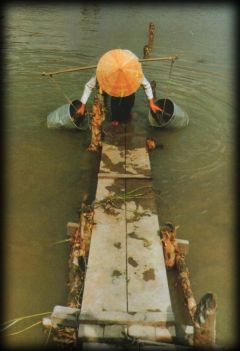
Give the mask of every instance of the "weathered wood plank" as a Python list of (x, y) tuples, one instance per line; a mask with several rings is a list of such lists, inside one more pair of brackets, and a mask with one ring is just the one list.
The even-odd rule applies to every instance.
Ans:
[(173, 312), (140, 312), (132, 313), (116, 311), (97, 311), (93, 317), (93, 315), (82, 312), (79, 318), (79, 324), (102, 324), (107, 325), (111, 324), (122, 325), (129, 325), (134, 324), (156, 326), (168, 326), (173, 325), (175, 321)]
[(126, 150), (124, 146), (118, 146), (110, 144), (103, 143), (102, 149), (102, 153), (99, 172), (101, 175), (106, 174), (112, 173), (119, 174), (125, 174), (125, 173), (134, 175), (137, 177), (151, 177), (151, 171), (149, 157), (147, 151), (145, 147), (140, 147)]
[(148, 153), (147, 152), (145, 148), (141, 147), (138, 148), (126, 150), (126, 173), (134, 174), (139, 176), (141, 175), (150, 177), (151, 175), (151, 171)]
[(103, 338), (104, 328), (103, 326), (95, 325), (89, 325), (85, 324), (87, 325), (80, 325), (78, 331), (78, 338), (83, 339), (90, 341), (94, 341)]
[(120, 174), (118, 173), (123, 174), (126, 172), (125, 167), (125, 147), (123, 146), (117, 146), (105, 143), (103, 143), (102, 148), (102, 150), (101, 159), (99, 172), (103, 174), (110, 173), (115, 172), (113, 173)]
[(161, 328), (159, 327), (155, 329), (156, 335), (156, 340), (159, 340), (168, 342), (172, 341), (172, 338), (175, 337), (176, 337), (176, 332), (175, 327), (171, 326), (167, 328)]
[(58, 328), (62, 325), (65, 327), (71, 327), (75, 328), (77, 324), (78, 318), (80, 313), (80, 309), (68, 307), (64, 306), (56, 305), (51, 315), (51, 321), (52, 325), (54, 328)]
[(178, 249), (180, 250), (180, 253), (187, 255), (189, 252), (189, 241), (184, 239), (181, 239), (177, 238), (176, 241), (178, 245)]
[(113, 339), (122, 340), (124, 336), (126, 327), (122, 325), (106, 325), (104, 328), (104, 339)]
[[(146, 338), (155, 340), (167, 337), (171, 335), (159, 327), (166, 328), (174, 325), (175, 320), (171, 305), (162, 247), (158, 231), (159, 227), (154, 195), (152, 188), (149, 158), (145, 148), (134, 145), (136, 141), (132, 139), (130, 148), (126, 150), (124, 146), (124, 139), (117, 145), (103, 144), (102, 154), (95, 205), (95, 219), (96, 225), (93, 231), (82, 305), (79, 321), (80, 326), (79, 335), (80, 339), (89, 338), (95, 340), (111, 338), (121, 339), (123, 328), (130, 328), (133, 337), (145, 334)], [(102, 329), (98, 329), (97, 326), (102, 326), (104, 330), (102, 336)], [(116, 195), (121, 195), (116, 201)], [(108, 197), (108, 203), (103, 201)], [(126, 203), (124, 199), (124, 192), (126, 196)], [(125, 140), (125, 146), (129, 143)]]
[(135, 312), (133, 311), (141, 312), (149, 311), (156, 312), (172, 312), (167, 278), (162, 247), (158, 232), (159, 228), (158, 219), (156, 212), (154, 194), (151, 188), (151, 182), (140, 180), (127, 180), (126, 192), (131, 192), (135, 189), (139, 189), (138, 193), (142, 193), (142, 197), (137, 197), (126, 203), (127, 221), (127, 258), (128, 264), (127, 268), (128, 284), (128, 312)]
[[(115, 204), (116, 207), (107, 207), (99, 206), (95, 211), (95, 220), (96, 224), (93, 230), (92, 234), (90, 251), (88, 261), (88, 265), (86, 277), (81, 312), (94, 315), (97, 311), (112, 310), (126, 311), (126, 245), (125, 222), (125, 206), (123, 203)], [(96, 197), (96, 201), (103, 200), (105, 196), (117, 194), (124, 188), (124, 181), (120, 180), (102, 179), (98, 181), (98, 188)]]
[(127, 338), (126, 337), (130, 338), (137, 339), (144, 341), (149, 340), (157, 341), (159, 340), (167, 342), (171, 342), (172, 338), (176, 336), (175, 329), (174, 327), (163, 328), (159, 327), (149, 326), (145, 326), (134, 324), (129, 326), (125, 325), (109, 325), (103, 326), (96, 324), (80, 324), (78, 332), (78, 337), (82, 340), (93, 341), (112, 340), (120, 342)]
[(132, 179), (152, 179), (152, 177), (150, 176), (146, 176), (142, 174), (133, 174), (125, 173), (125, 174), (113, 172), (111, 173), (100, 173), (98, 174), (98, 178), (102, 178), (107, 179), (112, 178), (116, 179), (114, 178)]
[(156, 328), (152, 326), (145, 326), (133, 325), (128, 327), (128, 334), (130, 337), (137, 338), (141, 338), (146, 339), (155, 340), (156, 332)]

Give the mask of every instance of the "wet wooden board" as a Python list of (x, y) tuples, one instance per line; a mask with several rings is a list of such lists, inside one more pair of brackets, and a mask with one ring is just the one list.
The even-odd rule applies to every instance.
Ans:
[[(126, 244), (125, 205), (118, 204), (120, 206), (107, 210), (100, 206), (96, 208), (94, 217), (95, 225), (92, 234), (90, 250), (89, 254), (87, 272), (85, 282), (83, 300), (81, 311), (84, 314), (94, 317), (99, 312), (112, 310), (119, 311), (126, 311), (126, 298)], [(124, 181), (120, 180), (115, 181), (111, 179), (102, 179), (98, 184), (98, 188), (96, 196), (96, 201), (100, 201), (107, 196), (119, 193), (124, 189)]]
[(174, 317), (173, 313), (167, 312), (134, 312), (135, 313), (130, 312), (108, 311), (96, 312), (94, 316), (90, 314), (85, 313), (82, 311), (79, 317), (79, 324), (84, 324), (110, 325), (114, 324), (119, 325), (138, 325), (159, 326), (163, 327), (170, 326), (174, 325)]
[(132, 148), (127, 149), (124, 140), (122, 140), (122, 145), (115, 145), (107, 143), (103, 143), (101, 159), (99, 173), (101, 178), (105, 175), (111, 175), (116, 177), (117, 175), (122, 176), (126, 173), (126, 177), (131, 177), (131, 175), (137, 178), (151, 178), (151, 171), (149, 157), (145, 147), (140, 146)]
[(112, 196), (127, 193), (127, 201), (119, 200), (96, 208), (94, 219), (96, 225), (93, 229), (81, 311), (79, 318), (79, 332), (78, 336), (80, 340), (104, 340), (110, 338), (124, 340), (123, 330), (133, 337), (139, 337), (145, 327), (145, 337), (151, 340), (170, 340), (176, 331), (168, 328), (174, 328), (175, 319), (172, 311), (165, 266), (162, 247), (159, 235), (159, 226), (151, 180), (151, 172), (148, 154), (144, 145), (136, 145), (135, 138), (130, 142), (121, 138), (116, 144), (103, 143), (96, 198), (96, 204), (107, 197), (112, 201)]
[(80, 324), (79, 329), (78, 337), (81, 341), (94, 342), (109, 342), (120, 343), (124, 341), (126, 344), (126, 337), (131, 337), (133, 340), (137, 338), (141, 340), (147, 340), (165, 342), (170, 343), (176, 335), (174, 326), (166, 327), (166, 328), (142, 325), (134, 325), (129, 326), (125, 325), (115, 325), (117, 324), (109, 325), (100, 325), (84, 324)]
[(137, 147), (139, 148), (131, 149), (126, 149), (126, 173), (130, 174), (135, 175), (146, 177), (146, 176), (150, 177), (151, 175), (150, 163), (147, 151), (144, 147)]
[(99, 174), (100, 173), (105, 174), (114, 173), (118, 174), (123, 174), (126, 172), (125, 161), (125, 147), (123, 146), (117, 146), (105, 143), (103, 143)]
[(128, 180), (126, 186), (126, 191), (131, 193), (135, 189), (140, 189), (132, 194), (143, 195), (126, 202), (127, 242), (127, 256), (128, 264), (127, 268), (128, 284), (128, 312), (172, 312), (165, 265), (162, 246), (159, 235), (159, 228), (158, 217), (156, 213), (155, 200), (151, 182), (147, 180)]

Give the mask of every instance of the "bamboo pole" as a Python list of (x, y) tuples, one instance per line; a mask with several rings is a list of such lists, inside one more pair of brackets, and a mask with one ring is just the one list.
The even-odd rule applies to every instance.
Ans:
[(41, 76), (51, 76), (63, 73), (68, 73), (78, 71), (92, 69), (97, 67), (97, 65), (91, 65), (89, 66), (85, 66), (81, 67), (71, 68), (66, 69), (52, 72), (42, 72)]
[(174, 56), (165, 57), (153, 58), (139, 59), (139, 62), (143, 62), (144, 64), (144, 62), (155, 61), (166, 61), (166, 60), (170, 61), (178, 59), (178, 55), (174, 55)]
[[(61, 70), (52, 72), (42, 72), (41, 75), (44, 76), (51, 76), (63, 73), (67, 73), (79, 71), (85, 70), (92, 69), (97, 67), (97, 65), (89, 65), (91, 66), (86, 66), (71, 68)], [(173, 56), (165, 57), (154, 58), (140, 59), (139, 58), (139, 62), (144, 63), (144, 62), (153, 61), (175, 60), (179, 57), (176, 55)]]

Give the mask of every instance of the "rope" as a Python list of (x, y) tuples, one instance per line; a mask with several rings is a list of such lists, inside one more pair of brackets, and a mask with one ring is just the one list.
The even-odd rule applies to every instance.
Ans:
[(48, 334), (44, 344), (44, 346), (47, 346), (48, 343), (50, 338), (51, 333), (53, 329), (52, 325), (51, 327)]
[(74, 110), (77, 111), (77, 110), (73, 104), (72, 105), (72, 100), (67, 96), (63, 90), (60, 85), (55, 78), (51, 75), (49, 75), (49, 78), (51, 78), (51, 82), (55, 84), (55, 85), (58, 89), (63, 95), (67, 101), (72, 107), (73, 105)]
[(39, 321), (35, 323), (30, 326), (23, 329), (19, 331), (11, 333), (12, 334), (8, 334), (5, 336), (10, 336), (17, 335), (26, 331), (42, 323), (42, 321)]
[[(72, 102), (72, 101), (65, 92), (64, 92), (59, 83), (56, 79), (56, 77), (55, 79), (51, 73), (48, 77), (50, 78), (50, 80), (53, 84), (54, 85), (55, 83), (55, 86), (63, 95), (68, 103), (72, 106), (75, 112), (77, 112), (77, 109)], [(89, 120), (91, 116), (91, 114), (86, 111), (85, 114), (88, 118), (88, 127), (90, 130)], [(76, 125), (75, 122), (74, 117), (73, 119), (71, 115), (70, 117), (71, 119), (74, 124)]]
[(16, 318), (8, 321), (6, 321), (1, 325), (5, 325), (7, 326), (0, 330), (0, 332), (1, 332), (7, 329), (16, 323), (21, 321), (27, 319), (35, 317), (44, 315), (53, 313), (51, 312), (42, 312), (44, 313), (39, 313)]
[(168, 96), (169, 96), (170, 92), (169, 86), (171, 85), (169, 84), (172, 77), (173, 65), (175, 61), (174, 57), (171, 61), (171, 63), (169, 73), (169, 77), (166, 90), (166, 94), (164, 100), (165, 98), (164, 102), (162, 114), (164, 114), (166, 101)]

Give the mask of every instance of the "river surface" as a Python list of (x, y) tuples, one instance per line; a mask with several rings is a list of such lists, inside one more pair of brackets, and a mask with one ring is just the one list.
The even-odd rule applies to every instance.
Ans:
[[(92, 71), (63, 74), (55, 77), (59, 86), (54, 85), (48, 78), (41, 76), (41, 72), (94, 64), (107, 51), (114, 48), (128, 48), (142, 59), (150, 21), (156, 25), (156, 32), (152, 57), (180, 55), (174, 65), (169, 82), (170, 62), (143, 63), (143, 70), (149, 81), (155, 80), (157, 84), (157, 96), (161, 98), (166, 95), (180, 106), (190, 117), (189, 127), (178, 130), (151, 128), (148, 122), (148, 109), (143, 89), (138, 89), (134, 108), (136, 124), (163, 145), (150, 155), (155, 188), (159, 189), (157, 200), (160, 222), (171, 222), (179, 226), (177, 237), (190, 241), (190, 249), (187, 259), (193, 291), (197, 302), (208, 290), (217, 294), (217, 343), (226, 346), (236, 343), (235, 248), (235, 132), (236, 124), (234, 111), (235, 35), (236, 20), (234, 7), (220, 4), (209, 4), (160, 6), (156, 3), (147, 5), (130, 3), (129, 5), (93, 4), (5, 5), (4, 17), (0, 19), (4, 24), (4, 99), (5, 117), (3, 122), (4, 146), (4, 239), (3, 243), (4, 279), (3, 320), (52, 311), (54, 305), (66, 305), (68, 290), (68, 244), (55, 244), (66, 238), (66, 223), (78, 221), (78, 211), (85, 192), (94, 198), (99, 157), (87, 151), (90, 140), (89, 132), (46, 129), (47, 114), (66, 103), (65, 94), (73, 100), (81, 97), (85, 82), (92, 76)], [(9, 346), (42, 346), (45, 341), (41, 327), (38, 325), (19, 334), (5, 336), (5, 343)], [(19, 322), (7, 330), (6, 334), (15, 333), (39, 321), (40, 316)], [(87, 105), (91, 110), (92, 96)]]

